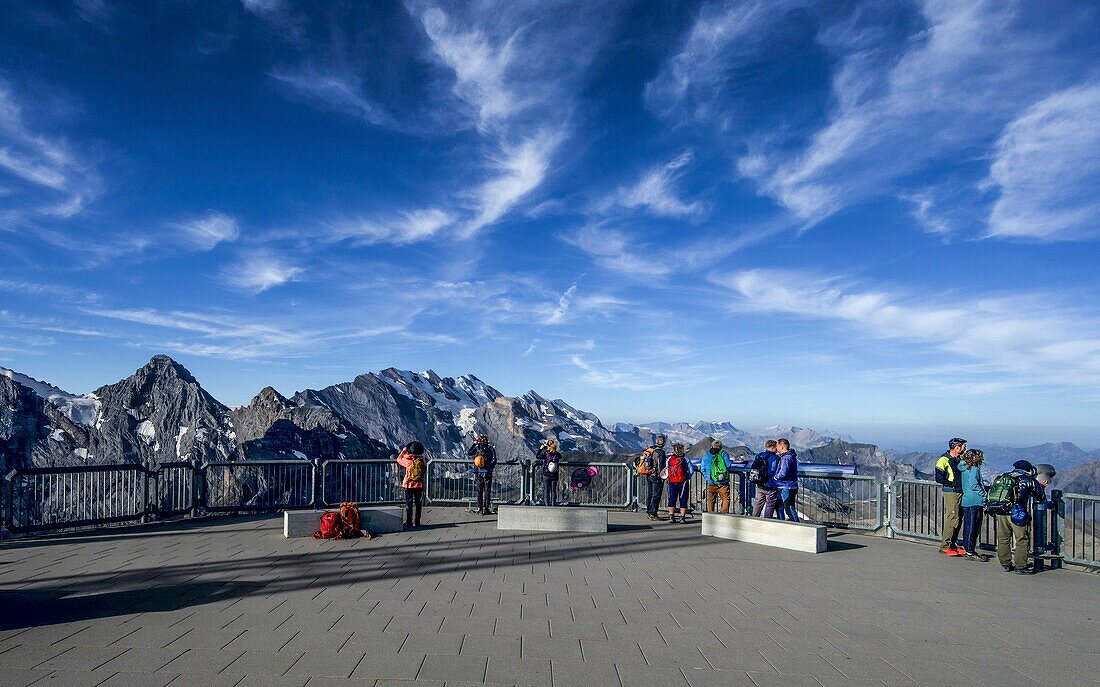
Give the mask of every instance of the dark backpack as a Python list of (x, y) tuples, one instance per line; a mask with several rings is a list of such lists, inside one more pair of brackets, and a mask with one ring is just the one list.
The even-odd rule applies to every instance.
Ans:
[(1008, 473), (1003, 473), (995, 478), (987, 493), (986, 512), (997, 515), (1010, 515), (1013, 507), (1018, 502), (1019, 484), (1018, 476)]
[(687, 480), (687, 476), (685, 468), (686, 460), (683, 456), (673, 455), (668, 462), (668, 481), (672, 483), (682, 483)]
[(770, 476), (766, 459), (758, 456), (753, 462), (748, 474), (748, 479), (750, 483), (759, 486), (764, 486), (770, 478)]
[(587, 489), (590, 484), (592, 475), (586, 467), (578, 467), (571, 472), (570, 479), (570, 487), (574, 489)]

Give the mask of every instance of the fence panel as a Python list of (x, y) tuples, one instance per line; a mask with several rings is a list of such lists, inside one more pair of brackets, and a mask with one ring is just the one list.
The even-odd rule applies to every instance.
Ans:
[[(428, 462), (428, 474), (426, 495), (430, 503), (444, 505), (448, 504), (459, 505), (477, 503), (477, 489), (473, 461), (468, 459), (433, 459)], [(493, 503), (518, 504), (524, 502), (527, 496), (528, 464), (523, 461), (499, 461), (493, 473), (492, 498)]]
[(893, 529), (896, 533), (907, 536), (935, 541), (942, 536), (943, 510), (940, 485), (932, 481), (907, 479), (898, 479), (893, 482), (895, 506)]
[(34, 532), (138, 521), (148, 512), (147, 471), (139, 465), (125, 465), (14, 469), (7, 475), (7, 528), (13, 532)]
[(867, 530), (875, 530), (883, 525), (881, 496), (879, 483), (874, 477), (866, 476), (847, 475), (843, 476), (799, 476), (798, 481), (799, 487), (796, 499), (796, 509), (806, 521), (836, 527)]
[[(635, 505), (636, 494), (634, 481), (637, 476), (633, 467), (624, 463), (568, 463), (564, 462), (559, 463), (558, 502), (573, 506), (594, 506), (604, 508), (629, 508)], [(596, 467), (597, 473), (591, 477), (586, 488), (571, 488), (573, 469)], [(532, 464), (531, 473), (539, 473), (532, 476), (532, 485), (531, 503), (542, 503), (541, 474), (537, 465)]]
[(314, 505), (315, 470), (312, 463), (305, 461), (256, 461), (222, 462), (209, 462), (202, 466), (206, 493), (205, 507), (208, 512), (253, 511), (306, 508)]
[(196, 505), (195, 478), (195, 467), (189, 462), (181, 461), (161, 464), (153, 474), (154, 480), (154, 492), (150, 510), (160, 518), (189, 514)]
[(352, 501), (361, 504), (399, 503), (404, 501), (404, 494), (401, 486), (405, 470), (393, 460), (329, 460), (321, 466), (322, 482), (322, 501), (325, 505), (334, 506), (346, 501)]
[(1075, 564), (1091, 566), (1100, 566), (1100, 502), (1100, 496), (1095, 496), (1076, 494), (1063, 494), (1064, 511), (1059, 516), (1061, 530), (1060, 535), (1064, 560)]

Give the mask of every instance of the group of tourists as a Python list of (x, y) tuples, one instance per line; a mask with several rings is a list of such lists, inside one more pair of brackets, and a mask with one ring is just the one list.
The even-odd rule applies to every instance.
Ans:
[[(944, 521), (940, 552), (944, 555), (985, 562), (989, 558), (977, 551), (977, 543), (985, 514), (991, 515), (995, 520), (997, 558), (1004, 571), (1024, 575), (1032, 574), (1035, 570), (1029, 563), (1031, 544), (1031, 513), (1034, 503), (1045, 501), (1047, 488), (1056, 474), (1055, 468), (1048, 464), (1034, 465), (1026, 460), (1015, 461), (1010, 471), (1000, 474), (987, 484), (983, 475), (984, 455), (981, 450), (968, 448), (966, 439), (951, 438), (948, 449), (938, 460), (935, 467), (935, 481), (941, 485), (944, 513)], [(958, 547), (960, 529), (963, 545)]]
[[(684, 444), (673, 444), (671, 456), (666, 453), (667, 437), (658, 434), (654, 444), (645, 450), (637, 460), (636, 471), (647, 479), (646, 511), (651, 521), (665, 520), (660, 513), (660, 500), (666, 488), (668, 493), (666, 505), (669, 523), (686, 523), (688, 511), (689, 484), (692, 473), (698, 472), (703, 476), (706, 486), (705, 508), (707, 512), (729, 513), (731, 501), (731, 459), (720, 440), (712, 440), (708, 450), (696, 466), (686, 458)], [(798, 488), (798, 457), (787, 439), (767, 440), (764, 452), (757, 454), (749, 470), (748, 479), (755, 487), (753, 516), (773, 517), (798, 523), (799, 519), (795, 504)]]

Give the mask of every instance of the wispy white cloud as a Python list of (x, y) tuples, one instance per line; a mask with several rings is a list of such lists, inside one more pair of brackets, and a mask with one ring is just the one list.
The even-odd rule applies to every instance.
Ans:
[(627, 208), (644, 210), (656, 216), (679, 218), (698, 217), (705, 209), (700, 201), (684, 201), (674, 187), (683, 170), (694, 158), (691, 150), (684, 152), (665, 164), (652, 167), (632, 186), (619, 188), (615, 194), (604, 202), (605, 207), (616, 205)]
[(0, 169), (34, 189), (33, 201), (24, 205), (32, 206), (40, 201), (43, 209), (37, 214), (70, 217), (81, 211), (85, 200), (98, 194), (98, 182), (94, 169), (76, 154), (69, 143), (62, 137), (44, 135), (33, 130), (27, 123), (22, 106), (10, 84), (0, 77)]
[(633, 361), (627, 359), (593, 362), (581, 354), (571, 354), (568, 362), (581, 371), (578, 382), (604, 389), (625, 389), (638, 392), (650, 391), (673, 387), (684, 388), (712, 381), (714, 377), (701, 368), (691, 367), (668, 368), (645, 360)]
[(287, 88), (288, 92), (297, 94), (327, 108), (359, 118), (373, 125), (400, 130), (410, 130), (410, 126), (403, 124), (380, 104), (367, 96), (361, 76), (345, 67), (324, 67), (312, 64), (306, 64), (293, 67), (280, 67), (270, 72), (271, 77)]
[(298, 280), (304, 273), (304, 269), (284, 257), (269, 251), (257, 251), (246, 254), (241, 260), (226, 267), (222, 273), (224, 281), (233, 288), (250, 293), (255, 295), (276, 287)]
[[(341, 220), (324, 222), (318, 227), (321, 237), (330, 242), (350, 241), (354, 245), (362, 246), (386, 243), (401, 245), (413, 243), (431, 238), (452, 225), (455, 219), (453, 215), (439, 208), (433, 207), (403, 212), (384, 220), (373, 219)], [(300, 229), (289, 233), (290, 236), (300, 234)]]
[(989, 218), (988, 236), (1005, 238), (1025, 238), (1043, 240), (1078, 239), (1100, 234), (1100, 81), (1060, 91), (1047, 97), (1028, 109), (1005, 128), (996, 147), (996, 157), (991, 166), (988, 185), (1000, 191)]
[(173, 224), (172, 227), (178, 231), (181, 239), (186, 243), (198, 250), (209, 251), (222, 242), (232, 242), (237, 240), (240, 234), (239, 221), (230, 215), (215, 211), (210, 211), (203, 215)]
[(475, 202), (473, 217), (463, 225), (462, 236), (471, 237), (500, 220), (515, 206), (529, 194), (541, 185), (546, 176), (552, 155), (564, 136), (559, 132), (542, 132), (516, 145), (505, 145), (500, 154), (492, 160), (490, 167), (494, 175), (477, 187), (471, 190), (469, 195)]
[(573, 234), (564, 236), (563, 240), (587, 254), (599, 267), (621, 274), (625, 274), (640, 278), (645, 276), (656, 277), (667, 275), (670, 271), (669, 265), (650, 248), (633, 240), (626, 232), (596, 223), (584, 226)]
[(737, 307), (828, 322), (878, 338), (908, 341), (996, 366), (1002, 373), (1032, 384), (1084, 386), (1100, 384), (1100, 320), (1089, 314), (1052, 306), (1050, 298), (1024, 294), (992, 298), (959, 298), (947, 296), (914, 298), (879, 290), (861, 290), (836, 278), (817, 278), (796, 272), (751, 270), (718, 280), (738, 294)]

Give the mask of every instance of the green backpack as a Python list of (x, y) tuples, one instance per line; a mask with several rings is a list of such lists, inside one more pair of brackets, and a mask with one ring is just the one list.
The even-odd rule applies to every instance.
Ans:
[(724, 452), (713, 456), (710, 469), (710, 477), (712, 482), (720, 483), (728, 479), (729, 473), (729, 468)]
[(1004, 473), (995, 478), (988, 491), (987, 497), (986, 512), (998, 515), (1009, 515), (1017, 501), (1018, 491), (1018, 481), (1016, 476), (1010, 473)]

